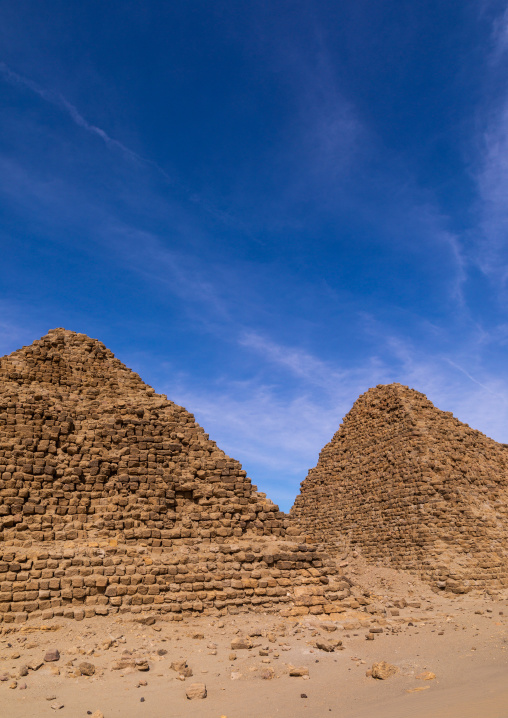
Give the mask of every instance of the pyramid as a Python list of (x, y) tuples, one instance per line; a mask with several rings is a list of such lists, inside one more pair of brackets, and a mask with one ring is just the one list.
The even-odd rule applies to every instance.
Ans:
[(0, 359), (0, 621), (23, 621), (30, 615), (64, 615), (79, 617), (122, 611), (157, 610), (168, 614), (229, 610), (244, 607), (318, 613), (348, 595), (348, 588), (332, 561), (314, 546), (304, 544), (284, 513), (253, 486), (239, 462), (227, 456), (208, 436), (190, 413), (153, 390), (97, 340), (63, 329), (55, 329), (34, 343)]
[(323, 542), (332, 553), (347, 546), (355, 546), (369, 562), (377, 562), (413, 572), (436, 588), (459, 593), (472, 590), (495, 591), (508, 586), (508, 445), (500, 444), (457, 420), (450, 412), (440, 411), (422, 394), (398, 383), (371, 388), (359, 398), (330, 442), (321, 451), (317, 466), (310, 471), (290, 512), (292, 520), (310, 538)]

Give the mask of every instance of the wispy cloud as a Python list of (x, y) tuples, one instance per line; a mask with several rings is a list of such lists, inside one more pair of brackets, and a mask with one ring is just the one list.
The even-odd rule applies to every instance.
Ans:
[(301, 349), (285, 346), (275, 342), (253, 331), (246, 331), (239, 337), (239, 344), (256, 352), (266, 361), (281, 366), (290, 372), (294, 376), (311, 384), (316, 384), (322, 387), (328, 387), (342, 380), (346, 372), (340, 372), (317, 357)]
[(477, 130), (472, 142), (476, 155), (473, 172), (478, 191), (478, 203), (479, 223), (476, 234), (476, 249), (474, 258), (477, 265), (495, 283), (506, 298), (505, 292), (508, 279), (508, 95), (506, 91), (505, 78), (508, 67), (507, 63), (508, 37), (508, 9), (504, 9), (493, 22), (492, 28), (488, 72), (485, 78), (485, 96), (477, 117)]
[(493, 23), (492, 30), (492, 47), (491, 60), (494, 64), (500, 62), (508, 49), (508, 7), (502, 12), (500, 13)]
[(101, 235), (116, 254), (118, 263), (125, 266), (149, 282), (184, 300), (187, 309), (197, 305), (207, 318), (212, 315), (217, 319), (228, 320), (230, 313), (228, 306), (221, 295), (219, 269), (200, 259), (198, 250), (194, 255), (193, 249), (199, 247), (199, 240), (194, 236), (195, 242), (189, 241), (188, 236), (199, 232), (195, 226), (183, 226), (181, 220), (175, 230), (170, 246), (154, 233), (112, 219), (103, 226), (100, 231)]
[(78, 110), (75, 106), (59, 93), (43, 88), (32, 80), (15, 72), (4, 63), (0, 61), (0, 75), (11, 84), (25, 89), (38, 96), (45, 101), (57, 107), (70, 117), (75, 124), (87, 132), (99, 138), (110, 148), (119, 151), (131, 159), (156, 169), (167, 181), (172, 182), (171, 178), (164, 169), (155, 162), (139, 154), (118, 140), (112, 137), (103, 129), (89, 122)]

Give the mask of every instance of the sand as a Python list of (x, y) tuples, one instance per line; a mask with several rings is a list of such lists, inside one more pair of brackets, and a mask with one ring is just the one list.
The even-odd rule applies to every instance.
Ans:
[[(78, 621), (57, 617), (43, 624), (37, 619), (21, 625), (4, 624), (0, 638), (0, 678), (0, 714), (10, 718), (85, 717), (99, 711), (106, 718), (195, 718), (199, 717), (226, 718), (338, 716), (345, 718), (508, 718), (508, 599), (501, 597), (460, 596), (452, 598), (435, 594), (407, 574), (357, 564), (350, 569), (359, 585), (369, 585), (376, 593), (377, 614), (369, 614), (372, 606), (327, 617), (282, 618), (275, 614), (239, 613), (235, 615), (186, 617), (181, 622), (157, 617), (152, 626), (139, 623), (131, 613)], [(384, 660), (398, 669), (394, 676), (382, 681), (365, 675), (374, 663)], [(186, 691), (192, 683), (206, 684), (207, 698), (187, 700)], [(185, 678), (170, 667), (173, 662), (184, 659), (194, 675)], [(249, 636), (252, 648), (231, 650), (232, 639)], [(79, 667), (82, 662), (92, 663), (96, 672), (90, 676), (80, 675)], [(290, 677), (290, 666), (308, 668), (308, 677)], [(332, 653), (316, 648), (316, 642), (341, 643)], [(44, 662), (44, 655), (52, 648), (61, 652), (59, 661)], [(401, 598), (416, 605), (396, 609), (393, 603)], [(373, 640), (366, 639), (372, 628), (378, 631)], [(24, 677), (21, 666), (33, 664)]]

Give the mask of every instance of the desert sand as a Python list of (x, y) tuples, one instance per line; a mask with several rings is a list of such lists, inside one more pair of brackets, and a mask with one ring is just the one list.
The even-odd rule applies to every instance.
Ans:
[[(508, 712), (508, 602), (507, 597), (438, 595), (410, 574), (364, 565), (360, 558), (349, 567), (359, 585), (371, 586), (371, 605), (330, 617), (283, 618), (278, 615), (248, 612), (218, 616), (183, 617), (175, 621), (147, 613), (135, 616), (128, 613), (76, 621), (57, 616), (47, 621), (31, 620), (21, 625), (4, 625), (0, 638), (0, 713), (11, 718), (40, 718), (44, 716), (81, 716), (173, 718), (219, 717), (238, 718), (336, 715), (342, 718), (424, 718), (506, 718)], [(368, 676), (373, 665), (384, 660), (397, 672), (383, 680)], [(186, 692), (194, 683), (206, 685), (206, 698), (187, 699)], [(59, 660), (44, 661), (53, 650), (59, 651)], [(301, 669), (302, 676), (290, 676), (291, 668)], [(232, 649), (233, 641), (249, 647)]]

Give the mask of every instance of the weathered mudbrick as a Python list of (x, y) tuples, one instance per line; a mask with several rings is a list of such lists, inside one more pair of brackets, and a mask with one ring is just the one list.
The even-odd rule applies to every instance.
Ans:
[(183, 611), (224, 611), (240, 606), (283, 609), (294, 614), (340, 610), (340, 602), (349, 595), (349, 585), (328, 557), (299, 539), (299, 530), (264, 494), (257, 491), (238, 462), (222, 452), (186, 410), (158, 394), (118, 360), (100, 341), (58, 328), (36, 342), (0, 360), (0, 621), (22, 620), (29, 614), (64, 610), (79, 617), (103, 612), (150, 609), (177, 614)]
[(370, 389), (359, 398), (330, 442), (321, 452), (317, 466), (310, 471), (290, 513), (291, 517), (309, 538), (325, 543), (331, 554), (347, 545), (357, 547), (367, 560), (391, 565), (417, 574), (436, 588), (461, 593), (475, 589), (492, 591), (508, 586), (508, 446), (496, 442), (454, 418), (451, 413), (438, 410), (424, 395), (398, 383)]

